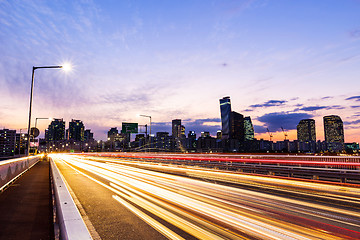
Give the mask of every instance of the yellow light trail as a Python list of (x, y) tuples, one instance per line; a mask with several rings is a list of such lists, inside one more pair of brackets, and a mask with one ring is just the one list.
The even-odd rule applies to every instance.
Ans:
[[(145, 209), (186, 232), (201, 239), (243, 239), (248, 236), (263, 239), (341, 239), (345, 238), (344, 234), (349, 234), (349, 239), (359, 236), (357, 232), (333, 226), (325, 222), (337, 222), (341, 225), (349, 225), (355, 228), (360, 228), (359, 212), (335, 207), (328, 207), (324, 204), (316, 203), (237, 188), (210, 183), (194, 179), (163, 173), (166, 171), (171, 172), (186, 171), (186, 174), (219, 178), (224, 178), (230, 181), (238, 181), (243, 177), (248, 181), (255, 180), (263, 185), (262, 181), (270, 180), (279, 187), (283, 185), (291, 184), (287, 189), (299, 188), (306, 193), (322, 188), (309, 183), (302, 185), (300, 181), (291, 182), (290, 180), (282, 179), (264, 178), (257, 176), (234, 174), (223, 172), (216, 172), (197, 168), (193, 169), (137, 163), (126, 161), (97, 158), (91, 158), (69, 155), (52, 155), (54, 160), (62, 160), (82, 174), (99, 183), (101, 182), (89, 176), (86, 171), (108, 180), (100, 183), (118, 195), (115, 199), (120, 202), (156, 229), (169, 238), (172, 234), (153, 221), (137, 208)], [(345, 187), (345, 192), (349, 193), (345, 199), (353, 201), (360, 198), (358, 189)], [(336, 187), (332, 186), (325, 190), (330, 198), (336, 197)], [(310, 225), (320, 220), (324, 221), (323, 228)], [(141, 168), (146, 166), (162, 172), (151, 171)], [(290, 218), (303, 219), (303, 222), (296, 222)], [(298, 217), (299, 214), (307, 217)]]

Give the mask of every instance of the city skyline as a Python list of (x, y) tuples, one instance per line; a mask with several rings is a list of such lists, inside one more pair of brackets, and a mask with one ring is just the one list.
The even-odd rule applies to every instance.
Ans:
[[(221, 126), (218, 98), (231, 96), (233, 110), (245, 116), (250, 116), (255, 129), (255, 137), (268, 139), (267, 128), (274, 134), (274, 140), (283, 140), (282, 125), (292, 140), (296, 139), (296, 127), (301, 119), (315, 118), (317, 140), (324, 140), (323, 116), (338, 115), (344, 120), (345, 142), (360, 142), (360, 97), (358, 77), (360, 72), (358, 65), (360, 57), (360, 5), (358, 1), (297, 2), (277, 1), (258, 1), (208, 1), (173, 3), (159, 2), (155, 4), (146, 1), (118, 2), (106, 1), (20, 2), (10, 2), (4, 1), (0, 3), (1, 40), (0, 75), (0, 128), (17, 129), (26, 128), (32, 66), (58, 64), (71, 61), (73, 71), (66, 74), (58, 70), (40, 70), (36, 72), (35, 80), (33, 117), (46, 117), (63, 118), (67, 123), (72, 119), (80, 119), (94, 132), (95, 138), (105, 140), (107, 131), (112, 127), (120, 127), (122, 122), (135, 122), (148, 125), (148, 119), (137, 117), (137, 113), (151, 115), (153, 132), (164, 131), (171, 132), (171, 120), (180, 118), (187, 131), (210, 131), (214, 137)], [(42, 121), (37, 124), (43, 132), (50, 122)]]

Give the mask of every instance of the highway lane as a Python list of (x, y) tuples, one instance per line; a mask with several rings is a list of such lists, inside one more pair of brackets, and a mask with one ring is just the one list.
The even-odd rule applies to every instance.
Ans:
[[(360, 239), (360, 227), (359, 208), (355, 205), (360, 198), (359, 188), (348, 185), (334, 185), (321, 183), (306, 182), (230, 173), (197, 168), (185, 168), (144, 163), (122, 159), (77, 156), (72, 155), (51, 155), (62, 172), (70, 171), (77, 172), (76, 176), (86, 177), (88, 181), (82, 180), (83, 184), (91, 182), (111, 192), (111, 198), (102, 199), (105, 210), (114, 213), (125, 208), (136, 216), (138, 222), (147, 223), (153, 230), (170, 239), (190, 239), (191, 236), (202, 239), (315, 239)], [(278, 188), (288, 192), (288, 196), (282, 196), (240, 188), (221, 185), (181, 176), (170, 174), (177, 171), (185, 171), (189, 175), (203, 178), (224, 179), (229, 182), (246, 182), (260, 186)], [(92, 217), (92, 210), (91, 203), (86, 200), (88, 196), (77, 192), (76, 179), (70, 178), (71, 174), (63, 174), (86, 211), (92, 223), (102, 238), (102, 222), (96, 222), (96, 217)], [(119, 217), (119, 221), (106, 224), (107, 228), (122, 228), (122, 222)], [(311, 195), (319, 195), (330, 200), (327, 204), (321, 201), (314, 200)], [(303, 194), (306, 199), (298, 198), (292, 196), (293, 191)], [(153, 239), (158, 238), (154, 232), (154, 236), (147, 235), (145, 239)], [(331, 203), (336, 199), (336, 204)], [(111, 239), (110, 235), (106, 238)]]

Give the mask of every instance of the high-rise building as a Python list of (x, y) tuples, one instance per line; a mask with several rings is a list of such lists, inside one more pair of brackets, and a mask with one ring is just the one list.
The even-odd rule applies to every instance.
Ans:
[(311, 142), (309, 141), (315, 142), (316, 140), (315, 119), (302, 119), (297, 126), (297, 140), (300, 142)]
[(94, 139), (93, 134), (90, 129), (88, 129), (84, 131), (84, 141), (89, 142), (89, 141), (93, 141)]
[(222, 132), (222, 139), (228, 139), (230, 138), (231, 118), (231, 106), (230, 97), (225, 97), (221, 99), (220, 100), (220, 110), (221, 114)]
[(329, 116), (325, 116), (323, 117), (324, 123), (325, 138), (325, 142), (335, 142), (344, 143), (344, 135), (343, 122), (339, 116), (335, 115), (331, 115)]
[(84, 127), (85, 129), (83, 122), (80, 120), (78, 120), (72, 119), (70, 123), (69, 121), (69, 140), (80, 141), (84, 141)]
[(108, 140), (114, 141), (114, 138), (118, 135), (119, 131), (118, 132), (117, 127), (113, 127), (115, 128), (111, 128), (108, 132), (107, 134)]
[(244, 141), (244, 119), (243, 115), (238, 113), (234, 111), (232, 111), (231, 114), (231, 121), (230, 138), (232, 139), (236, 139), (240, 141)]
[(250, 141), (254, 140), (254, 130), (252, 122), (250, 116), (248, 116), (244, 118), (244, 140), (246, 141)]
[[(240, 141), (244, 141), (245, 139), (245, 127), (244, 116), (241, 114), (234, 111), (231, 111), (231, 106), (230, 97), (225, 97), (221, 99), (220, 100), (220, 110), (221, 114), (222, 130), (222, 140), (231, 139), (235, 139)], [(250, 122), (251, 124), (251, 119)]]
[(176, 139), (180, 138), (181, 134), (181, 119), (175, 119), (173, 120), (172, 121), (172, 137)]
[(328, 116), (324, 116), (323, 118), (324, 122), (324, 126), (326, 147), (328, 151), (333, 152), (340, 152), (344, 150), (344, 134), (343, 123), (340, 117), (336, 115), (332, 115)]
[(0, 129), (0, 155), (1, 157), (6, 156), (11, 156), (15, 155), (16, 137), (16, 130), (2, 129)]
[(50, 124), (45, 132), (45, 136), (46, 142), (51, 142), (64, 140), (65, 136), (65, 121), (62, 120), (64, 119), (54, 119)]

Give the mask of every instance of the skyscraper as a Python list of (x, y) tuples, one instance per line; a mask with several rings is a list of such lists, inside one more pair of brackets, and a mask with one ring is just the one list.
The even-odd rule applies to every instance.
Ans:
[(65, 138), (65, 121), (62, 120), (64, 119), (54, 119), (50, 124), (45, 132), (45, 136), (46, 142), (51, 142), (64, 140)]
[(230, 97), (225, 97), (221, 99), (220, 100), (220, 110), (221, 114), (222, 130), (222, 139), (229, 139), (230, 137), (231, 119), (231, 106)]
[(84, 141), (84, 125), (82, 121), (80, 120), (78, 120), (72, 119), (70, 123), (69, 121), (69, 139), (71, 140), (80, 141)]
[(315, 119), (302, 119), (297, 126), (297, 138), (299, 142), (311, 142), (309, 141), (315, 142), (316, 140)]
[(329, 116), (325, 116), (323, 117), (324, 123), (325, 138), (325, 142), (335, 142), (344, 143), (344, 135), (343, 122), (339, 116), (335, 115), (331, 115)]
[(180, 138), (181, 134), (181, 119), (175, 119), (173, 120), (172, 121), (172, 137), (176, 139)]
[(240, 141), (244, 141), (244, 119), (243, 115), (238, 113), (234, 111), (232, 111), (230, 116), (231, 123), (230, 134), (230, 138), (232, 139), (236, 139)]
[(89, 141), (93, 141), (94, 139), (93, 134), (90, 129), (88, 129), (84, 131), (84, 141), (89, 142)]
[(108, 140), (114, 141), (114, 138), (118, 135), (119, 131), (118, 132), (117, 127), (113, 127), (115, 128), (111, 128), (108, 132), (107, 134)]
[(13, 156), (15, 153), (15, 146), (16, 134), (16, 130), (15, 130), (4, 129), (0, 130), (0, 156)]
[(248, 116), (244, 118), (244, 140), (246, 141), (250, 141), (254, 140), (254, 130), (252, 122), (250, 116)]

